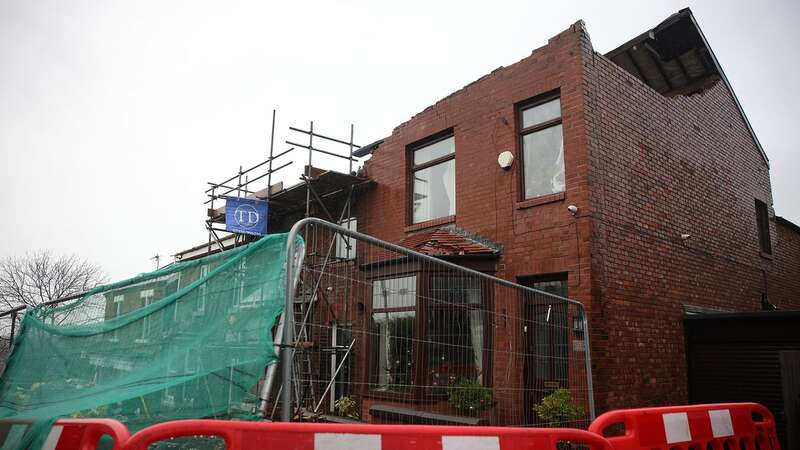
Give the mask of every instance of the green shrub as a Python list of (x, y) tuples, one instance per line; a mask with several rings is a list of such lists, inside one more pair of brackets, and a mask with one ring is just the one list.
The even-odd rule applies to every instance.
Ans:
[(572, 422), (583, 418), (584, 414), (583, 409), (572, 402), (571, 394), (569, 390), (562, 388), (556, 390), (544, 397), (540, 403), (533, 408), (539, 418), (548, 423), (555, 424), (559, 424), (567, 422)]
[(356, 401), (350, 397), (344, 396), (335, 401), (334, 406), (338, 415), (349, 418), (354, 419), (359, 419), (359, 409)]
[(475, 412), (482, 411), (492, 406), (492, 394), (490, 389), (484, 386), (477, 379), (462, 379), (457, 384), (453, 385), (448, 388), (448, 404), (457, 410)]

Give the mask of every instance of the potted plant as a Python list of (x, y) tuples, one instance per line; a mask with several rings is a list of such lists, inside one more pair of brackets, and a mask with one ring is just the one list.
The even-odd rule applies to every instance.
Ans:
[(358, 420), (359, 418), (359, 411), (357, 402), (349, 396), (343, 396), (335, 401), (334, 406), (337, 413), (340, 416)]
[(568, 389), (561, 388), (554, 391), (542, 399), (541, 403), (537, 404), (533, 408), (538, 417), (549, 425), (561, 425), (580, 420), (584, 415), (584, 409), (572, 402), (571, 394)]
[(476, 379), (462, 379), (455, 384), (448, 387), (448, 404), (461, 413), (475, 416), (479, 413), (488, 409), (493, 405), (491, 390), (483, 385)]

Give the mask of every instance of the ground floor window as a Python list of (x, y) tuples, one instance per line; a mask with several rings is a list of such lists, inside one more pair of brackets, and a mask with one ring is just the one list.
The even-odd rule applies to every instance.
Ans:
[(413, 385), (413, 346), (416, 312), (416, 276), (402, 277), (378, 280), (373, 283), (372, 316), (370, 331), (372, 339), (373, 365), (373, 382), (378, 390), (398, 392), (408, 392)]
[(482, 307), (480, 281), (474, 278), (464, 278), (433, 276), (431, 280), (430, 294), (426, 307), (426, 335), (427, 385), (434, 389), (455, 384), (466, 379), (483, 381), (484, 325), (485, 313)]
[(481, 280), (476, 278), (434, 275), (424, 276), (410, 275), (373, 281), (371, 324), (371, 382), (375, 391), (420, 395), (445, 395), (449, 386), (465, 381), (485, 383), (488, 363), (486, 355), (487, 342), (486, 303)]

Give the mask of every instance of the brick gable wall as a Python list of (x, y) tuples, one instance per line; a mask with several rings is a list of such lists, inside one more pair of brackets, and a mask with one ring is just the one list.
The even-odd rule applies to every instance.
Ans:
[[(687, 398), (682, 320), (684, 304), (731, 311), (759, 311), (764, 283), (763, 269), (771, 272), (774, 262), (760, 255), (754, 199), (772, 204), (769, 170), (737, 110), (732, 95), (722, 81), (700, 94), (670, 98), (660, 95), (608, 59), (587, 49), (585, 62), (590, 196), (592, 204), (592, 256), (594, 348), (599, 404), (607, 408), (685, 403)], [(774, 243), (776, 235), (774, 222), (769, 229)], [(681, 240), (681, 234), (691, 234), (691, 239)]]

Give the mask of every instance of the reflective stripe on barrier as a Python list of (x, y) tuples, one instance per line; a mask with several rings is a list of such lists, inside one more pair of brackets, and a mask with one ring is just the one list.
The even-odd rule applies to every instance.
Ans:
[[(664, 449), (681, 449), (706, 450), (709, 443), (714, 450), (722, 450), (727, 447), (731, 450), (756, 450), (756, 441), (760, 450), (779, 450), (774, 418), (770, 411), (762, 405), (754, 403), (729, 403), (645, 408), (611, 411), (600, 416), (589, 426), (589, 431), (603, 437), (610, 427), (621, 423), (624, 427), (624, 435), (606, 437), (615, 450)], [(762, 417), (758, 420), (753, 419), (754, 413)]]
[[(103, 435), (109, 435), (114, 441), (113, 450), (121, 449), (130, 436), (127, 427), (118, 421), (110, 419), (59, 419), (54, 425), (41, 450), (95, 450)], [(60, 426), (61, 430), (57, 431)]]
[[(113, 450), (121, 449), (130, 436), (128, 429), (118, 421), (107, 419), (60, 419), (52, 426), (40, 450), (95, 450), (103, 435), (109, 435), (114, 441)], [(0, 448), (14, 448), (26, 441), (25, 434), (36, 423), (32, 420), (16, 419), (2, 419), (0, 423)]]
[(133, 435), (124, 447), (125, 450), (146, 450), (150, 444), (167, 439), (184, 436), (217, 436), (225, 439), (228, 450), (278, 449), (283, 450), (511, 450), (554, 450), (557, 443), (566, 441), (587, 446), (590, 450), (613, 450), (609, 443), (601, 437), (583, 430), (564, 429), (415, 425), (326, 424), (314, 423), (261, 423), (209, 420), (185, 420), (160, 424), (149, 427)]

